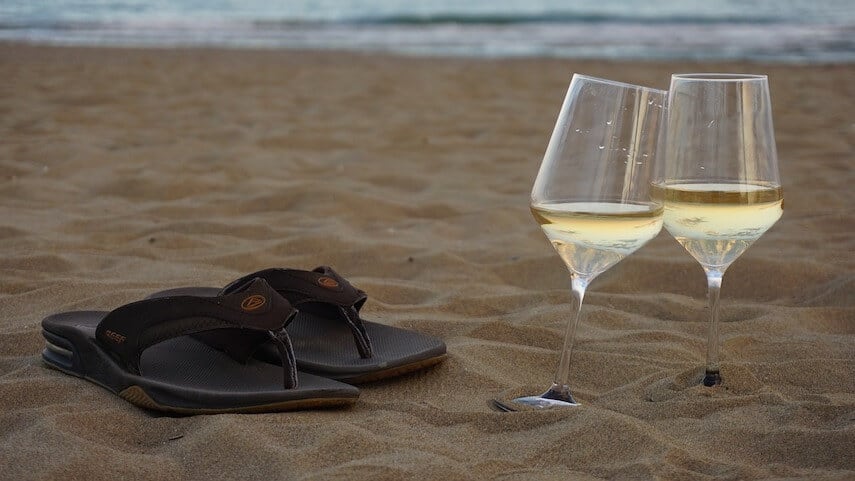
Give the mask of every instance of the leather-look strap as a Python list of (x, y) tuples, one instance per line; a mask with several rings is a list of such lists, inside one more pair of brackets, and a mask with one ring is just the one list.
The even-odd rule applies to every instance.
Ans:
[(360, 358), (372, 358), (373, 346), (358, 312), (367, 300), (367, 294), (354, 286), (328, 266), (321, 266), (311, 271), (276, 268), (266, 269), (246, 275), (224, 287), (220, 294), (228, 294), (247, 280), (253, 278), (261, 278), (265, 280), (297, 309), (324, 317), (335, 317), (346, 323), (352, 332)]
[(236, 330), (257, 333), (252, 336), (242, 337), (242, 349), (252, 351), (262, 343), (274, 338), (281, 348), (280, 353), (285, 374), (284, 384), (286, 388), (296, 387), (296, 365), (290, 343), (284, 329), (296, 313), (289, 301), (281, 296), (263, 279), (253, 278), (238, 285), (229, 293), (214, 297), (178, 296), (143, 300), (120, 307), (106, 315), (96, 328), (96, 338), (100, 345), (122, 363), (129, 372), (139, 374), (139, 362), (143, 351), (151, 346), (171, 338), (217, 330), (232, 331)]

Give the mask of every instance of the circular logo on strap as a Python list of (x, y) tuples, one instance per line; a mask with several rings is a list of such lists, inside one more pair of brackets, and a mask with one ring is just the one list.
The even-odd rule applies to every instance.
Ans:
[(317, 279), (317, 283), (323, 287), (332, 289), (338, 287), (339, 283), (334, 279), (326, 276), (322, 276)]
[(248, 312), (256, 310), (263, 306), (266, 302), (266, 297), (257, 294), (246, 297), (241, 303), (241, 307), (243, 310)]

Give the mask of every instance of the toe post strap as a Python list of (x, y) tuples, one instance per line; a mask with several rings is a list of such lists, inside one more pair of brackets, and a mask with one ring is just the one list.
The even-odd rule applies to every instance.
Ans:
[(283, 369), (283, 386), (287, 389), (298, 387), (296, 360), (292, 344), (284, 328), (277, 331), (268, 331), (269, 339), (273, 341), (278, 351)]
[(311, 271), (277, 268), (266, 269), (249, 274), (227, 285), (219, 294), (229, 293), (249, 279), (262, 278), (297, 309), (324, 317), (338, 319), (347, 324), (353, 335), (357, 350), (361, 358), (371, 358), (373, 354), (373, 346), (359, 313), (367, 298), (367, 294), (354, 286), (330, 267), (320, 266)]

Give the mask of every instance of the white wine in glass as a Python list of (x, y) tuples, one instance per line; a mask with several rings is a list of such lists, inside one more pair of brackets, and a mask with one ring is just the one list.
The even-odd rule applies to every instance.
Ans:
[(642, 246), (648, 241), (657, 235), (661, 228), (663, 208), (659, 204), (641, 203), (595, 202), (544, 202), (531, 205), (531, 212), (561, 258), (574, 275), (591, 280)]
[(638, 86), (574, 74), (533, 187), (530, 206), (532, 214), (570, 272), (571, 288), (575, 302), (573, 319), (568, 323), (553, 382), (545, 392), (508, 400), (493, 400), (492, 406), (504, 411), (566, 407), (578, 405), (569, 388), (570, 360), (585, 291), (592, 280), (655, 237), (662, 227), (663, 204), (651, 199), (651, 184), (660, 128), (664, 115), (667, 92)]
[(702, 383), (708, 387), (722, 383), (720, 371), (718, 322), (720, 288), (725, 271), (746, 249), (778, 221), (783, 211), (783, 198), (779, 178), (767, 78), (760, 75), (700, 74), (673, 75), (669, 97), (668, 127), (664, 147), (664, 159), (657, 171), (653, 195), (665, 205), (664, 221), (666, 229), (702, 266), (707, 276), (710, 313), (707, 349), (707, 363)]

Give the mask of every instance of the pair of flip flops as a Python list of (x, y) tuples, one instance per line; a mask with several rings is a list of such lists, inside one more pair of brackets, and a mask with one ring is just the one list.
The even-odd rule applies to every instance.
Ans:
[(197, 287), (166, 290), (108, 312), (90, 311), (65, 312), (49, 316), (41, 322), (46, 343), (42, 358), (49, 366), (96, 383), (132, 403), (155, 410), (178, 413), (264, 412), (345, 405), (356, 401), (360, 390), (349, 384), (383, 379), (418, 370), (441, 362), (447, 354), (443, 341), (425, 334), (363, 320), (358, 313), (368, 296), (327, 266), (310, 271), (290, 269), (265, 269), (237, 279), (222, 289)]

